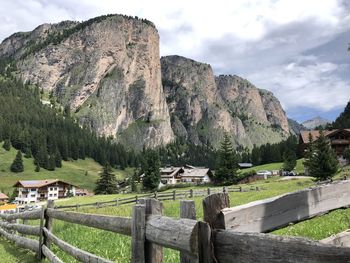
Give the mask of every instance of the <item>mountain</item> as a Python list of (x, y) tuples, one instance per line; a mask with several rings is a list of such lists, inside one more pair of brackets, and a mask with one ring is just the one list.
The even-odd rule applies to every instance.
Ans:
[(197, 61), (178, 56), (161, 57), (162, 81), (171, 117), (171, 122), (175, 135), (186, 139), (195, 144), (218, 146), (224, 132), (232, 134), (236, 146), (252, 148), (254, 144), (259, 145), (267, 143), (278, 142), (289, 135), (289, 128), (286, 116), (279, 102), (271, 92), (257, 88), (248, 81), (237, 76), (214, 76), (211, 66)]
[(321, 116), (317, 116), (317, 117), (311, 119), (303, 122), (302, 125), (307, 129), (311, 130), (319, 126), (323, 126), (323, 127), (332, 122), (328, 120), (320, 117)]
[(289, 127), (290, 129), (290, 133), (294, 135), (299, 135), (300, 133), (300, 131), (307, 130), (303, 125), (292, 119), (288, 118)]
[(332, 124), (333, 128), (350, 128), (350, 101), (349, 101), (344, 110), (339, 116)]
[(81, 124), (90, 127), (101, 135), (116, 137), (127, 145), (156, 146), (168, 143), (174, 138), (170, 123), (170, 118), (161, 83), (159, 49), (159, 36), (154, 24), (148, 21), (120, 15), (109, 15), (92, 19), (82, 23), (68, 21), (57, 24), (43, 24), (31, 32), (15, 34), (3, 41), (0, 47), (0, 58), (9, 57), (15, 59), (19, 75), (24, 81), (37, 84), (45, 90), (53, 93), (63, 107), (68, 107), (70, 111), (75, 113)]
[(159, 35), (153, 23), (147, 20), (120, 15), (107, 15), (80, 22), (65, 21), (57, 24), (44, 24), (29, 32), (16, 33), (4, 40), (0, 46), (0, 60), (15, 64), (16, 76), (27, 83), (35, 84), (44, 90), (44, 93), (49, 93), (52, 101), (73, 114), (82, 126), (89, 128), (101, 135), (112, 138), (126, 146), (140, 150), (144, 147), (154, 147), (167, 144), (178, 138), (184, 138), (195, 144), (217, 147), (224, 131), (232, 135), (236, 146), (252, 148), (254, 144), (258, 145), (280, 141), (289, 135), (288, 120), (279, 102), (271, 92), (257, 88), (248, 81), (237, 76), (215, 76), (210, 65), (177, 56), (164, 57), (160, 61), (159, 50)]

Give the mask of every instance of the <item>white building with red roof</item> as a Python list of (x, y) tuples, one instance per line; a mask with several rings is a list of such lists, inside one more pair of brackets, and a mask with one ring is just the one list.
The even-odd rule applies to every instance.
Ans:
[(35, 203), (40, 201), (51, 200), (55, 200), (60, 198), (64, 198), (70, 196), (75, 196), (76, 190), (77, 187), (73, 185), (58, 179), (48, 179), (46, 180), (23, 180), (19, 181), (13, 186), (17, 188), (18, 194), (15, 200), (20, 204), (24, 204)]

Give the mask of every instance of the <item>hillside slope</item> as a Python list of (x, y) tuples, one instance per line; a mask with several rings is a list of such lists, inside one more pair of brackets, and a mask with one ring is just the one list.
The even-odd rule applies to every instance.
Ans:
[[(9, 168), (15, 157), (17, 151), (13, 147), (9, 152), (2, 148), (3, 143), (0, 143), (0, 191), (6, 193), (6, 194), (13, 191), (12, 185), (19, 180), (32, 180), (55, 179), (60, 179), (76, 185), (80, 187), (89, 189), (91, 192), (95, 187), (96, 180), (99, 178), (99, 174), (102, 170), (102, 166), (93, 160), (88, 158), (84, 160), (70, 161), (62, 161), (62, 168), (58, 168), (54, 171), (48, 171), (42, 168), (41, 167), (40, 172), (35, 172), (35, 166), (32, 158), (23, 158), (24, 164), (24, 172), (20, 173), (12, 173)], [(117, 179), (121, 180), (131, 173), (130, 169), (125, 171), (113, 169), (114, 174), (116, 175)]]

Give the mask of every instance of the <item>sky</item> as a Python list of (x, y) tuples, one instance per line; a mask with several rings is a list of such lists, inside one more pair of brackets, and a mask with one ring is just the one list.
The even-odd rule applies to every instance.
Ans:
[(32, 30), (42, 23), (55, 23), (64, 20), (85, 20), (99, 15), (113, 13), (130, 15), (148, 19), (155, 23), (160, 35), (160, 55), (180, 55), (211, 64), (216, 75), (225, 74), (237, 75), (247, 79), (257, 87), (272, 91), (280, 101), (288, 116), (300, 122), (318, 116), (332, 120), (338, 116), (350, 99), (350, 54), (347, 50), (350, 42), (350, 0), (218, 0), (214, 1), (194, 0), (159, 1), (151, 0), (78, 0), (2, 0), (0, 12), (0, 41), (15, 32)]

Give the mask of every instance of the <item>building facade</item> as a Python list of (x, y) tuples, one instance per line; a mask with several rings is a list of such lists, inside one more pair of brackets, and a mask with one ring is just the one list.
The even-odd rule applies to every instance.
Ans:
[[(337, 129), (333, 130), (325, 130), (324, 133), (325, 137), (329, 139), (332, 148), (336, 154), (339, 161), (341, 165), (345, 165), (347, 162), (343, 157), (344, 151), (348, 148), (350, 147), (350, 129)], [(304, 154), (306, 148), (309, 143), (309, 136), (311, 135), (313, 141), (317, 140), (320, 134), (318, 130), (314, 130), (310, 131), (301, 131), (299, 139), (299, 148), (301, 153)]]
[(198, 168), (193, 166), (187, 165), (183, 167), (169, 167), (161, 168), (161, 182), (162, 186), (165, 185), (174, 185), (178, 183), (190, 183), (199, 184), (210, 183), (213, 175), (210, 169), (208, 168)]
[(13, 186), (17, 188), (18, 195), (15, 200), (20, 204), (25, 204), (34, 203), (47, 200), (54, 200), (71, 196), (75, 196), (76, 187), (73, 185), (57, 179), (52, 180), (39, 180), (19, 181)]

